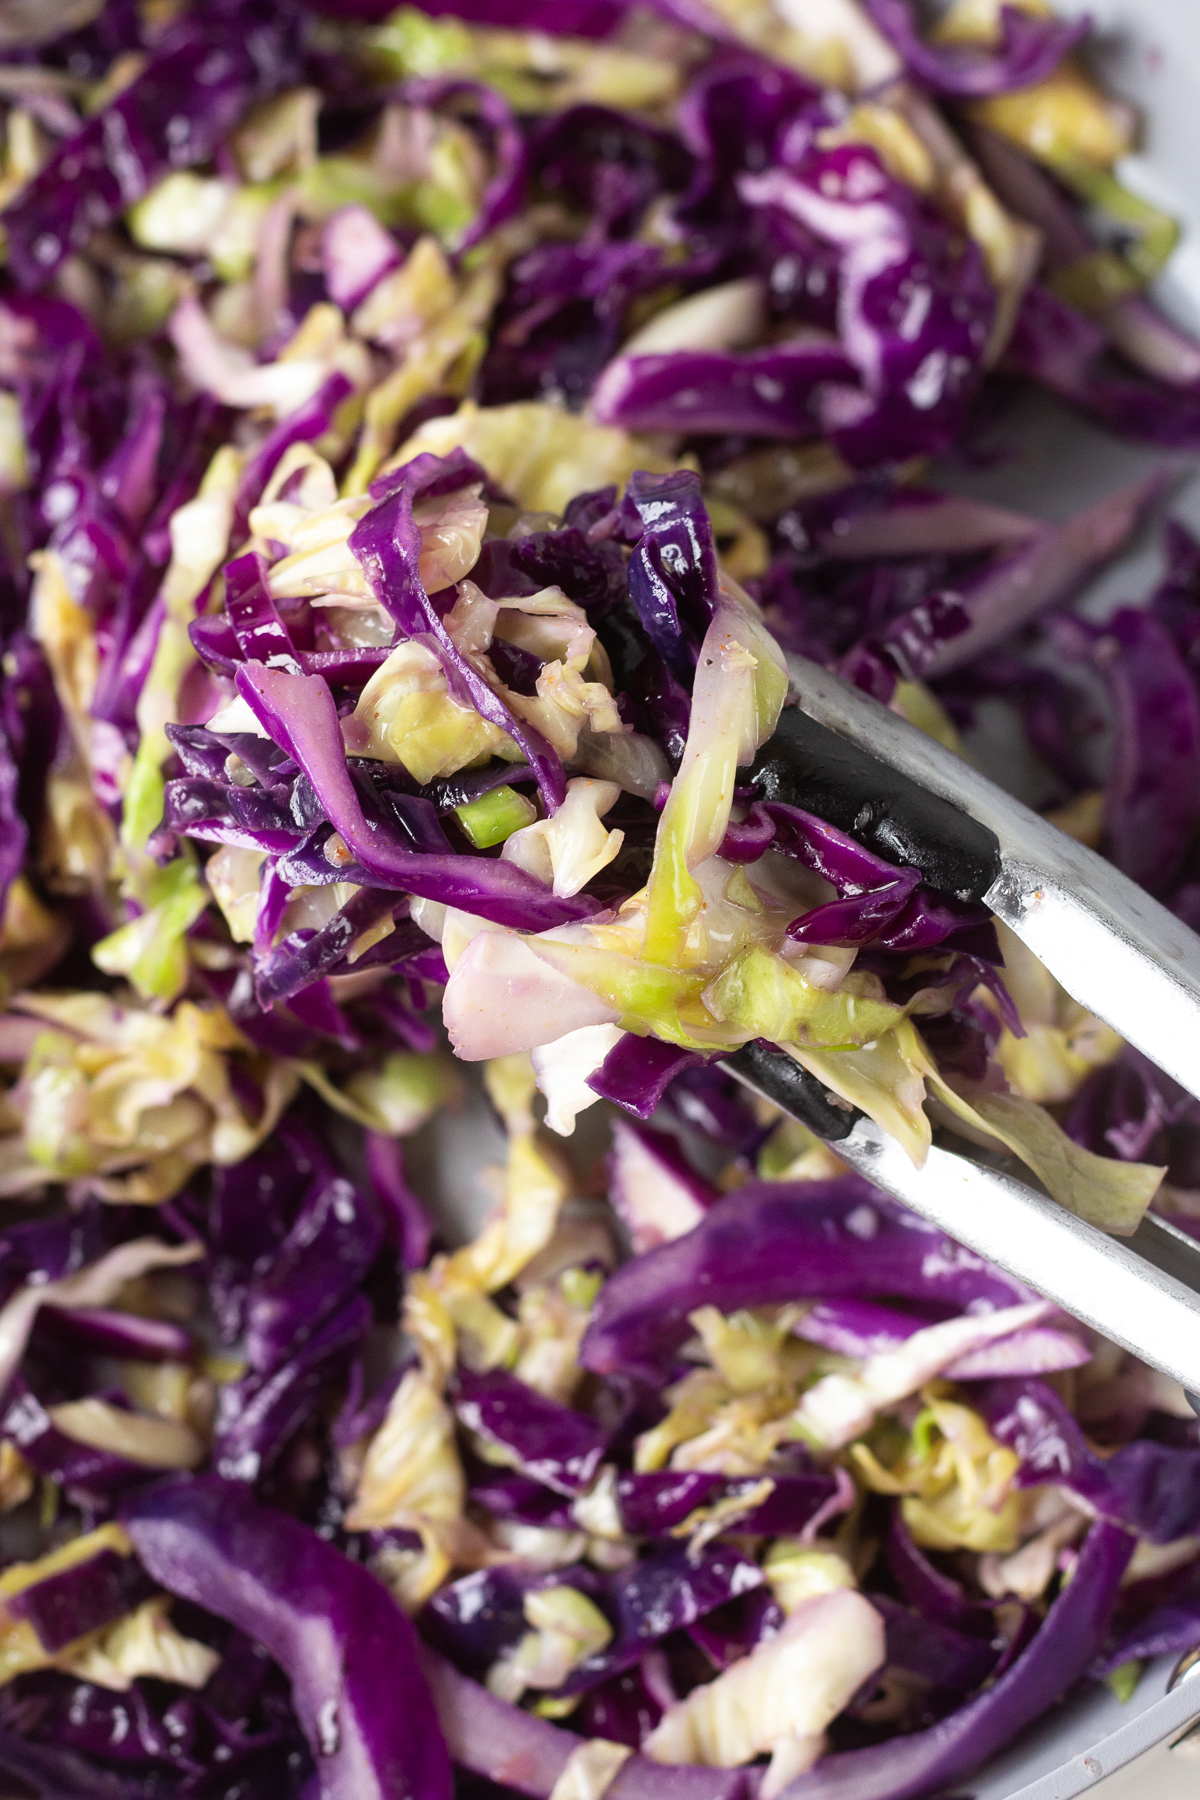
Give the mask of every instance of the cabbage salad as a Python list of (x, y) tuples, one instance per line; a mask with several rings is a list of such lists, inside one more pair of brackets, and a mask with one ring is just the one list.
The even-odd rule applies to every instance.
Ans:
[[(1061, 1205), (1125, 1234), (1151, 1205), (1200, 1236), (1200, 1106), (1077, 1005), (980, 903), (933, 885), (861, 816), (842, 829), (820, 787), (765, 779), (763, 757), (792, 706), (786, 651), (835, 669), (953, 749), (986, 706), (1023, 736), (1045, 813), (1200, 926), (1200, 544), (1170, 523), (1156, 593), (1100, 622), (1070, 603), (1162, 498), (1165, 468), (1053, 525), (940, 488), (937, 471), (1011, 445), (1011, 398), (1035, 382), (1112, 432), (1174, 452), (1200, 449), (1200, 349), (1149, 298), (1177, 226), (1121, 180), (1138, 121), (1089, 75), (1087, 28), (1034, 1), (956, 0), (935, 19), (897, 0), (463, 0), (395, 10), (283, 0), (73, 0), (0, 18), (0, 1199), (0, 1763), (6, 1791), (69, 1800), (908, 1800), (952, 1788), (1081, 1680), (1133, 1694), (1146, 1660), (1200, 1641), (1200, 1430), (1181, 1391), (847, 1171), (829, 1143), (740, 1090), (719, 1061), (748, 1044), (780, 1047), (834, 1113), (867, 1112), (921, 1165), (936, 1127), (1017, 1155)], [(484, 1227), (466, 1243), (429, 1196), (437, 1142), (492, 1132)]]

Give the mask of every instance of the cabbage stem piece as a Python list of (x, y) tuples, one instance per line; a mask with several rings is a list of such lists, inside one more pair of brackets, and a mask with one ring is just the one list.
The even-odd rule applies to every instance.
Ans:
[(535, 956), (598, 998), (610, 1011), (607, 1018), (582, 1022), (617, 1022), (643, 1035), (647, 1032), (689, 1048), (719, 1048), (744, 1042), (747, 1034), (738, 1027), (723, 1027), (711, 1017), (700, 998), (709, 978), (705, 972), (687, 972), (663, 962), (638, 959), (582, 942), (566, 942), (544, 935), (523, 940)]
[(151, 865), (141, 883), (147, 910), (94, 945), (91, 960), (106, 974), (127, 976), (140, 998), (170, 1003), (177, 999), (187, 984), (189, 965), (184, 935), (205, 911), (211, 895), (200, 878), (193, 855), (183, 855), (160, 870)]
[(171, 560), (161, 591), (164, 613), (151, 668), (137, 703), (138, 748), (125, 793), (120, 838), (127, 851), (141, 851), (162, 819), (164, 791), (162, 768), (171, 749), (164, 728), (177, 720), (182, 680), (197, 659), (187, 629), (212, 578), (226, 555), (244, 459), (241, 453), (226, 445), (216, 452), (193, 499), (175, 510), (170, 521)]
[(1054, 169), (1059, 159), (1077, 159), (1097, 169), (1108, 169), (1132, 147), (1133, 116), (1129, 108), (1111, 100), (1072, 62), (1061, 65), (1052, 76), (1031, 86), (974, 100), (964, 109), (970, 119), (995, 131)]
[(804, 1043), (827, 1048), (861, 1047), (882, 1036), (903, 1018), (903, 1009), (887, 1001), (874, 999), (857, 993), (853, 972), (833, 994), (806, 979), (803, 969), (760, 947), (752, 946), (727, 967), (704, 995), (705, 1003), (717, 1019), (743, 1027), (748, 1035), (779, 1043)]
[(455, 816), (475, 849), (487, 849), (504, 842), (520, 829), (532, 825), (537, 816), (536, 806), (511, 786), (503, 785), (473, 801), (454, 807)]
[(757, 750), (775, 728), (787, 689), (787, 672), (782, 653), (765, 629), (731, 595), (724, 595), (701, 646), (697, 662), (688, 738), (680, 768), (660, 821), (649, 885), (643, 956), (648, 962), (671, 965), (681, 958), (689, 926), (700, 911), (704, 894), (690, 871), (717, 851), (728, 828), (738, 767), (749, 764)]

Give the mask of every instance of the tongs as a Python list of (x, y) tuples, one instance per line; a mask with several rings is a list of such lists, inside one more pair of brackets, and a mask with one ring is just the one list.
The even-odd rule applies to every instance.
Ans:
[[(797, 706), (789, 707), (754, 765), (753, 777), (764, 797), (800, 804), (891, 860), (917, 866), (930, 884), (965, 900), (981, 901), (1026, 944), (1072, 997), (1200, 1098), (1200, 938), (1093, 850), (1080, 845), (890, 709), (805, 658), (788, 657)], [(1180, 1384), (1200, 1409), (1200, 1243), (1151, 1212), (1129, 1238), (1115, 1238), (1079, 1219), (1034, 1186), (1022, 1165), (936, 1136), (925, 1165), (917, 1170), (902, 1147), (869, 1118), (833, 1102), (820, 1081), (783, 1052), (752, 1043), (722, 1063), (730, 1073), (831, 1144), (846, 1164), (969, 1247)]]

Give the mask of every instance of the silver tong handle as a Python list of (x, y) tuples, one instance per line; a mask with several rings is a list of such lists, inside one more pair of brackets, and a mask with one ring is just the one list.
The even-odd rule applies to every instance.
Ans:
[[(871, 1119), (859, 1115), (846, 1135), (839, 1135), (833, 1146), (838, 1157), (872, 1183), (1134, 1355), (1180, 1382), (1189, 1396), (1200, 1393), (1200, 1293), (1191, 1284), (1200, 1274), (1200, 1246), (1165, 1222), (1148, 1215), (1130, 1239), (1115, 1238), (1082, 1221), (1014, 1175), (934, 1144), (922, 1169), (916, 1168), (902, 1146)], [(786, 1078), (786, 1055), (722, 1065), (744, 1084), (795, 1117), (800, 1115), (785, 1079), (773, 1080), (773, 1063)]]
[(1000, 847), (1001, 871), (984, 896), (985, 904), (1027, 944), (1073, 998), (1112, 1027), (1196, 1097), (1200, 1098), (1200, 937), (1103, 858), (1067, 836), (890, 709), (805, 658), (787, 658), (803, 712), (923, 789), (951, 803), (994, 833)]
[(1158, 1240), (1166, 1228), (1150, 1215), (1132, 1239), (1111, 1238), (1011, 1175), (934, 1145), (923, 1170), (916, 1170), (902, 1147), (871, 1120), (861, 1119), (836, 1152), (860, 1174), (910, 1206), (971, 1249), (999, 1265), (1075, 1317), (1182, 1384), (1185, 1390), (1200, 1393), (1200, 1294), (1160, 1264), (1171, 1262), (1173, 1249), (1180, 1251), (1177, 1266), (1186, 1266), (1187, 1248)]

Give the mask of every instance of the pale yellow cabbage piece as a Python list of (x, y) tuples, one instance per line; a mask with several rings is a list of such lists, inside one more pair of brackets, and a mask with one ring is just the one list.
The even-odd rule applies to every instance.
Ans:
[(458, 1455), (454, 1417), (434, 1382), (419, 1368), (406, 1372), (390, 1403), (387, 1416), (368, 1445), (347, 1521), (348, 1530), (367, 1530), (400, 1527), (420, 1534), (421, 1550), (385, 1549), (376, 1560), (376, 1569), (404, 1607), (415, 1611), (440, 1585), (477, 1535), (462, 1517), (467, 1485)]
[[(994, 1052), (1014, 1094), (1045, 1105), (1072, 1099), (1091, 1070), (1115, 1060), (1123, 1044), (1118, 1034), (1071, 998), (1040, 961), (1003, 922), (996, 925), (1004, 960), (1004, 980), (1025, 1028), (1025, 1037), (1017, 1037), (1005, 1024)], [(999, 1011), (989, 991), (981, 988), (977, 997), (993, 1011)]]
[(570, 1754), (551, 1792), (548, 1800), (600, 1800), (619, 1775), (621, 1769), (633, 1752), (630, 1746), (599, 1738), (591, 1738), (580, 1742)]
[(604, 1650), (612, 1640), (612, 1627), (593, 1601), (579, 1590), (566, 1584), (539, 1589), (526, 1595), (523, 1610), (531, 1628), (508, 1654), (502, 1656), (488, 1672), (486, 1684), (490, 1692), (515, 1704), (527, 1689), (551, 1690), (560, 1687), (574, 1669), (591, 1656)]
[(520, 402), (498, 407), (481, 407), (467, 400), (453, 414), (425, 421), (397, 452), (390, 466), (400, 466), (424, 451), (444, 456), (457, 447), (463, 448), (523, 508), (560, 515), (574, 495), (613, 483), (622, 489), (635, 470), (664, 473), (677, 465), (650, 445), (614, 427), (603, 426), (544, 402)]
[(805, 1544), (802, 1539), (781, 1537), (772, 1542), (763, 1561), (764, 1575), (775, 1599), (783, 1611), (789, 1615), (805, 1602), (821, 1594), (858, 1586), (851, 1566), (840, 1553), (822, 1544)]
[(78, 1678), (115, 1691), (126, 1691), (136, 1679), (149, 1676), (197, 1689), (207, 1682), (221, 1658), (206, 1646), (182, 1636), (166, 1617), (172, 1600), (167, 1595), (150, 1599), (124, 1619), (72, 1642), (58, 1652), (46, 1652), (31, 1622), (7, 1618), (2, 1603), (29, 1588), (105, 1553), (131, 1557), (133, 1545), (120, 1525), (109, 1524), (76, 1537), (36, 1561), (12, 1563), (0, 1576), (0, 1683), (34, 1669), (55, 1667)]
[(56, 1659), (56, 1666), (79, 1679), (113, 1691), (126, 1692), (136, 1680), (150, 1677), (194, 1690), (203, 1688), (221, 1662), (220, 1654), (204, 1644), (181, 1634), (168, 1618), (171, 1596), (159, 1596), (144, 1603), (134, 1613), (106, 1629), (97, 1639)]
[(758, 619), (749, 599), (726, 577), (721, 577), (719, 602), (698, 654), (688, 734), (683, 757), (657, 829), (653, 867), (648, 885), (643, 956), (648, 962), (671, 964), (678, 960), (690, 925), (701, 909), (705, 895), (691, 871), (717, 853), (729, 824), (738, 767), (747, 765), (775, 728), (787, 691), (788, 675), (782, 652)]
[(447, 1057), (395, 1051), (378, 1065), (358, 1070), (339, 1088), (318, 1062), (299, 1061), (294, 1065), (298, 1073), (332, 1108), (365, 1128), (398, 1137), (411, 1135), (439, 1109), (457, 1110), (462, 1096), (462, 1078)]
[(970, 1123), (979, 1125), (1020, 1157), (1059, 1203), (1097, 1228), (1120, 1235), (1133, 1234), (1167, 1172), (1161, 1167), (1098, 1156), (1072, 1141), (1044, 1108), (1015, 1094), (980, 1094), (970, 1107), (941, 1082), (934, 1084), (944, 1103)]
[(768, 1751), (773, 1755), (761, 1789), (769, 1800), (821, 1755), (823, 1732), (870, 1674), (883, 1663), (886, 1651), (883, 1620), (867, 1600), (851, 1588), (839, 1587), (801, 1603), (780, 1631), (670, 1708), (643, 1745), (643, 1754), (658, 1762), (734, 1768)]
[(24, 1118), (24, 1144), (32, 1160), (50, 1178), (95, 1177), (95, 1189), (104, 1198), (145, 1204), (171, 1197), (202, 1162), (230, 1164), (241, 1160), (269, 1135), (300, 1083), (294, 1067), (275, 1060), (262, 1069), (263, 1111), (257, 1122), (246, 1117), (233, 1091), (228, 1055), (248, 1048), (221, 1008), (182, 1001), (166, 1015), (98, 993), (23, 994), (15, 1004), (53, 1027), (38, 1037), (26, 1061), (18, 1091)]
[(898, 1459), (885, 1467), (867, 1443), (854, 1444), (849, 1452), (861, 1480), (875, 1492), (902, 1497), (902, 1515), (914, 1539), (924, 1547), (940, 1550), (966, 1549), (1008, 1553), (1022, 1540), (1027, 1495), (1013, 1486), (1021, 1462), (1015, 1452), (995, 1442), (979, 1414), (967, 1406), (928, 1392), (925, 1410), (919, 1415)]
[(794, 1045), (784, 1046), (790, 1055), (848, 1105), (860, 1109), (900, 1142), (915, 1164), (922, 1167), (932, 1140), (932, 1129), (924, 1111), (925, 1077), (934, 1068), (911, 1022), (906, 1020), (871, 1045), (852, 1051), (829, 1051)]

